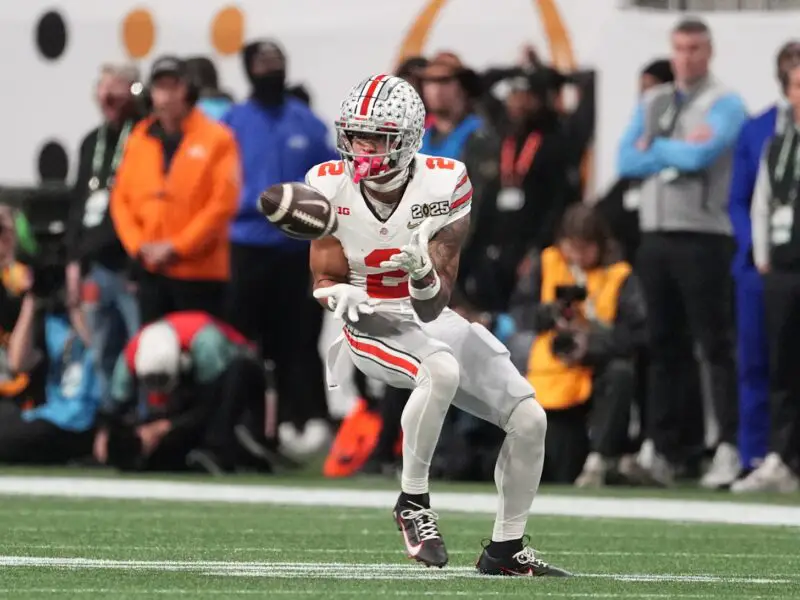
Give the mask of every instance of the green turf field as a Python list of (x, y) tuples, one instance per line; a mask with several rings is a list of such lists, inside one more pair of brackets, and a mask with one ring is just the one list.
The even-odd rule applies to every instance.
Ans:
[[(551, 598), (780, 599), (800, 598), (800, 528), (544, 516), (533, 516), (529, 529), (543, 557), (580, 575), (569, 580), (488, 578), (476, 577), (471, 568), (480, 550), (480, 540), (491, 532), (492, 515), (441, 510), (441, 526), (451, 552), (451, 565), (442, 570), (430, 570), (406, 560), (389, 509), (283, 506), (266, 504), (37, 497), (0, 495), (0, 570), (0, 598), (230, 598), (243, 597), (286, 598), (451, 598)], [(375, 486), (363, 480), (364, 494)], [(350, 485), (349, 494), (360, 493)]]

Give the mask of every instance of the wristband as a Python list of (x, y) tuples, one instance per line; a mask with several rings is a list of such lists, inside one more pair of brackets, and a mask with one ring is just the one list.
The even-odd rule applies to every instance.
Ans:
[(424, 288), (417, 288), (412, 285), (409, 285), (409, 294), (413, 299), (421, 301), (430, 300), (437, 296), (441, 288), (441, 282), (439, 277), (435, 270), (433, 272), (434, 278), (434, 282), (430, 285)]

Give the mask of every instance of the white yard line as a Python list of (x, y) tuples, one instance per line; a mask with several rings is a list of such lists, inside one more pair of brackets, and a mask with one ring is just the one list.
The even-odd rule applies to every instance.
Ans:
[[(545, 551), (536, 551), (543, 556), (577, 556), (600, 557), (649, 558), (693, 558), (716, 559), (757, 560), (781, 560), (786, 558), (786, 554), (774, 553), (731, 553), (699, 552), (657, 552), (635, 551), (589, 551), (561, 550), (549, 548)], [(137, 552), (170, 551), (173, 547), (169, 543), (141, 544), (98, 544), (89, 542), (84, 544), (57, 544), (14, 542), (0, 542), (0, 548), (6, 551), (35, 550), (78, 550), (84, 552)], [(405, 556), (403, 549), (385, 550), (377, 550), (370, 548), (304, 548), (303, 553), (310, 556), (319, 555), (357, 555), (370, 556), (395, 554), (399, 556)], [(265, 555), (286, 553), (285, 549), (260, 546), (244, 546), (236, 544), (235, 549), (236, 554), (249, 553)], [(450, 555), (478, 556), (480, 550), (456, 550), (447, 549)], [(183, 548), (179, 543), (175, 548)]]
[[(484, 579), (471, 567), (451, 567), (435, 570), (408, 563), (278, 562), (196, 561), (158, 561), (49, 557), (0, 556), (0, 566), (7, 568), (49, 568), (83, 570), (123, 570), (130, 571), (191, 572), (211, 576), (240, 577), (259, 577), (271, 579), (320, 579), (390, 581), (394, 580), (433, 581), (460, 579)], [(760, 578), (706, 574), (699, 575), (645, 574), (621, 574), (597, 573), (593, 574), (579, 574), (578, 578), (604, 579), (630, 583), (678, 582), (700, 584), (782, 585), (796, 587), (799, 577)]]
[[(61, 596), (66, 594), (132, 596), (174, 595), (199, 597), (208, 596), (265, 596), (265, 590), (232, 589), (218, 590), (213, 589), (189, 590), (178, 588), (160, 588), (128, 590), (122, 590), (115, 588), (0, 588), (0, 595), (12, 594), (16, 597), (30, 595), (44, 595), (51, 594)], [(345, 597), (363, 596), (390, 597), (474, 597), (477, 592), (481, 598), (529, 594), (522, 587), (514, 590), (494, 591), (490, 590), (472, 591), (440, 590), (433, 591), (383, 590), (325, 590), (324, 596)], [(675, 594), (630, 592), (626, 593), (560, 592), (543, 592), (537, 589), (535, 597), (541, 598), (654, 599), (676, 599)], [(268, 597), (280, 596), (320, 596), (320, 590), (289, 590), (281, 591), (269, 590)], [(779, 600), (790, 596), (739, 594), (726, 594), (725, 599), (760, 600)], [(681, 594), (676, 598), (696, 600), (719, 599), (719, 594)]]
[[(371, 508), (387, 509), (396, 501), (397, 492), (325, 488), (310, 488), (264, 485), (246, 485), (125, 479), (1, 476), (0, 481), (0, 495), (48, 496), (53, 497), (160, 500), (167, 501), (272, 504), (296, 506)], [(534, 500), (532, 514), (583, 517), (739, 524), (800, 527), (800, 507), (774, 505), (644, 498), (597, 498), (574, 496), (543, 495)], [(496, 508), (496, 498), (492, 493), (435, 493), (434, 500), (437, 510), (493, 514)]]

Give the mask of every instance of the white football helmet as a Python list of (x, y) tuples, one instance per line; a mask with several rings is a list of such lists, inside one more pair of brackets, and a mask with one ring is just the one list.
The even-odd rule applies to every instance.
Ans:
[[(346, 164), (349, 174), (357, 184), (362, 179), (367, 181), (406, 170), (421, 146), (424, 132), (425, 110), (422, 100), (412, 85), (401, 78), (385, 74), (369, 76), (352, 88), (341, 105), (340, 117), (335, 123), (337, 134), (337, 149)], [(357, 134), (386, 135), (386, 152), (375, 154), (355, 154), (351, 141)]]

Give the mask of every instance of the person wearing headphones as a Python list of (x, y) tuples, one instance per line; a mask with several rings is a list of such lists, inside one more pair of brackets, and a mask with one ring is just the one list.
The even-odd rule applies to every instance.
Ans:
[(164, 56), (153, 62), (148, 91), (152, 101), (153, 115), (138, 124), (131, 132), (111, 196), (111, 213), (119, 238), (128, 254), (136, 262), (141, 321), (146, 324), (174, 311), (201, 310), (221, 317), (226, 285), (230, 271), (228, 225), (236, 212), (240, 187), (240, 168), (238, 148), (233, 134), (223, 125), (204, 115), (196, 105), (200, 91), (188, 73), (184, 61), (174, 56)]

